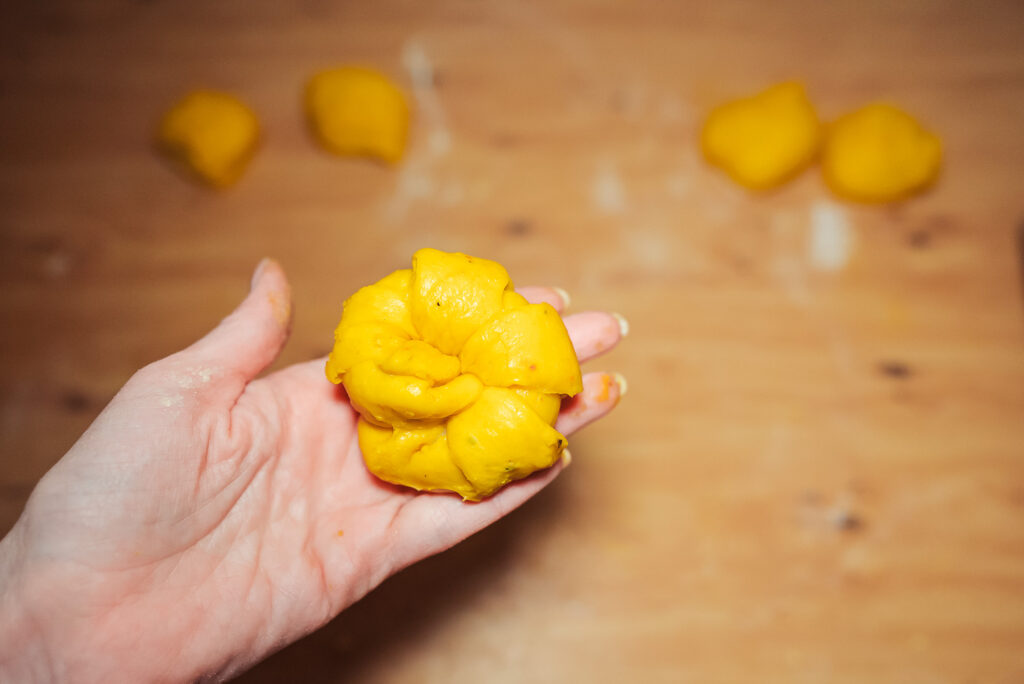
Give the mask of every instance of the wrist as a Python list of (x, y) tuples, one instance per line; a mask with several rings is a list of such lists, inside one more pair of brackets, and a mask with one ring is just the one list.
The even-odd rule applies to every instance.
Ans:
[(29, 578), (24, 571), (24, 553), (21, 541), (21, 527), (17, 524), (14, 529), (0, 541), (0, 681), (37, 682), (58, 680), (49, 653), (46, 633), (31, 609)]
[(169, 603), (145, 590), (133, 597), (122, 588), (112, 587), (109, 577), (71, 562), (34, 553), (25, 540), (24, 526), (20, 523), (0, 542), (0, 682), (123, 681), (127, 682), (217, 680), (242, 672), (260, 658), (244, 648), (230, 650), (231, 642), (204, 621), (204, 602), (199, 599)]

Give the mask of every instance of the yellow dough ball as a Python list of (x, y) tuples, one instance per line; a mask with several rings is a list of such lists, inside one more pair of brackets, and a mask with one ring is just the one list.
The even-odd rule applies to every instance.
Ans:
[(229, 94), (210, 90), (198, 90), (188, 94), (168, 111), (161, 120), (157, 134), (157, 147), (205, 182), (217, 187), (226, 187), (237, 181), (255, 151), (259, 135), (259, 125), (255, 114), (239, 99)]
[(941, 167), (941, 142), (937, 136), (923, 128), (917, 120), (898, 108), (885, 104), (871, 104), (843, 116), (828, 127), (822, 155), (822, 169), (827, 183), (836, 194), (849, 199), (866, 202), (881, 202), (901, 199), (922, 190), (934, 182)]
[(701, 138), (703, 152), (709, 162), (721, 168), (740, 185), (757, 190), (772, 188), (787, 180), (809, 165), (815, 158), (820, 143), (820, 123), (803, 86), (795, 82), (785, 82), (771, 87), (761, 93), (729, 102), (714, 109), (705, 122)]
[(411, 269), (398, 270), (374, 284), (362, 288), (346, 301), (325, 370), (330, 382), (343, 383), (353, 407), (360, 413), (357, 436), (368, 470), (383, 480), (421, 490), (448, 490), (474, 501), (491, 495), (507, 484), (555, 464), (568, 444), (566, 438), (553, 427), (563, 398), (582, 391), (580, 367), (570, 337), (558, 313), (549, 304), (531, 304), (515, 292), (506, 270), (494, 261), (424, 248), (414, 254)]
[(307, 84), (305, 94), (306, 113), (315, 136), (326, 149), (337, 154), (376, 157), (391, 164), (400, 160), (404, 152), (408, 134), (410, 111), (405, 95), (395, 84), (382, 74), (371, 69), (358, 67), (342, 67), (320, 72), (311, 78)]

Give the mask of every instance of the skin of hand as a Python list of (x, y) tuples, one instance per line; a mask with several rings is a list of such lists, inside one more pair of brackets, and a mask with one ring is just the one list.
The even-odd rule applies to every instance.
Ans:
[[(567, 461), (509, 486), (482, 503), (464, 503), (455, 495), (422, 493), (384, 483), (366, 472), (355, 436), (356, 416), (342, 390), (325, 380), (323, 359), (298, 364), (255, 379), (277, 357), (289, 334), (291, 299), (287, 280), (278, 263), (265, 259), (255, 271), (249, 296), (216, 329), (190, 347), (137, 371), (66, 455), (39, 482), (14, 528), (0, 543), (0, 681), (185, 681), (228, 678), (322, 625), (400, 569), (451, 546), (510, 512), (557, 477)], [(587, 373), (582, 394), (564, 404), (556, 428), (568, 435), (613, 409), (624, 386), (604, 373)], [(581, 363), (613, 347), (626, 329), (612, 313), (588, 312), (564, 318)], [(548, 287), (520, 289), (527, 299), (564, 307), (562, 296)]]

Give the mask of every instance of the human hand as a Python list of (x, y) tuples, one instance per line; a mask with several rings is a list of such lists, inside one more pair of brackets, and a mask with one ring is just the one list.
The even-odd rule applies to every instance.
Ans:
[[(323, 359), (295, 365), (260, 379), (253, 379), (275, 359), (289, 335), (290, 294), (285, 275), (274, 261), (263, 261), (254, 276), (251, 292), (239, 308), (201, 341), (136, 373), (75, 445), (38, 484), (16, 526), (0, 544), (0, 680), (173, 681), (229, 677), (326, 622), (404, 566), (445, 549), (508, 513), (553, 480), (568, 461), (511, 485), (483, 502), (472, 504), (448, 494), (419, 493), (378, 480), (364, 466), (355, 435), (356, 415), (342, 391), (325, 380)], [(567, 435), (612, 410), (625, 386), (606, 373), (586, 373), (583, 393), (564, 405), (555, 427)], [(564, 319), (581, 363), (613, 347), (624, 333), (614, 315), (593, 311)], [(564, 302), (554, 289), (528, 288), (519, 290), (530, 301), (547, 301), (561, 311)]]

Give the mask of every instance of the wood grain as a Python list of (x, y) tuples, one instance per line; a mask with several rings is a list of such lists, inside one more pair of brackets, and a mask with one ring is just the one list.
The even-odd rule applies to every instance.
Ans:
[[(1024, 101), (1024, 7), (1018, 2), (522, 2), (164, 2), (6, 3), (0, 18), (0, 530), (12, 526), (32, 487), (137, 367), (183, 347), (216, 323), (245, 294), (250, 270), (264, 254), (278, 257), (292, 277), (297, 304), (293, 338), (279, 366), (324, 353), (345, 295), (405, 262), (423, 244), (498, 258), (519, 282), (565, 286), (579, 310), (602, 307), (627, 315), (633, 332), (621, 349), (593, 365), (623, 371), (631, 391), (614, 415), (574, 439), (574, 467), (527, 507), (459, 547), (395, 577), (322, 630), (271, 658), (242, 681), (385, 682), (504, 681), (1017, 682), (1024, 680), (1024, 322), (1020, 244)], [(703, 111), (722, 99), (793, 76), (805, 81), (824, 118), (877, 99), (892, 100), (920, 116), (945, 139), (946, 166), (940, 185), (929, 195), (888, 208), (839, 205), (854, 240), (844, 268), (820, 271), (808, 258), (812, 209), (831, 200), (815, 171), (768, 196), (749, 196), (701, 164), (694, 145)], [(410, 155), (399, 169), (331, 158), (310, 143), (299, 108), (300, 85), (317, 67), (350, 62), (374, 64), (411, 87), (403, 55), (419, 52), (434, 68), (434, 87), (420, 90)], [(262, 148), (238, 187), (218, 194), (183, 181), (153, 155), (149, 139), (156, 117), (185, 89), (200, 85), (230, 89), (254, 105), (265, 127)]]

